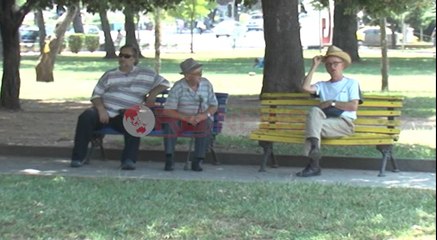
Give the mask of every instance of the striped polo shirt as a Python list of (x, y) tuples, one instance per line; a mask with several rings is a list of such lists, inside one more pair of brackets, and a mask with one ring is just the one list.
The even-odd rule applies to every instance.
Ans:
[(129, 73), (125, 73), (119, 70), (118, 68), (109, 70), (102, 75), (94, 89), (91, 99), (101, 98), (109, 116), (114, 117), (119, 114), (119, 110), (129, 108), (135, 105), (141, 104), (144, 100), (144, 96), (151, 90), (159, 85), (170, 86), (169, 81), (164, 78), (151, 69), (134, 66), (134, 67)]
[(195, 91), (188, 85), (187, 81), (183, 78), (175, 83), (170, 90), (164, 108), (178, 110), (178, 112), (188, 115), (195, 115), (199, 112), (203, 112), (207, 110), (210, 106), (218, 106), (218, 102), (214, 92), (212, 84), (205, 78), (201, 78), (197, 91)]

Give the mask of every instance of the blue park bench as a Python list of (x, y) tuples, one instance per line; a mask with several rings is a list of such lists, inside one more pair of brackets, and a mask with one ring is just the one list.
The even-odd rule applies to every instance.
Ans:
[[(215, 137), (222, 132), (226, 112), (227, 102), (229, 94), (225, 93), (215, 93), (218, 103), (218, 109), (213, 118), (213, 123), (209, 145), (209, 150), (212, 155), (214, 164), (219, 164), (214, 148)], [(154, 129), (146, 136), (155, 137), (164, 137), (166, 134), (162, 126), (163, 123), (171, 123), (171, 118), (163, 116), (162, 111), (169, 91), (165, 90), (156, 97), (156, 106), (151, 109), (155, 115), (155, 121), (156, 123)], [(123, 134), (108, 125), (98, 130), (94, 131), (88, 151), (84, 162), (88, 164), (95, 148), (99, 148), (100, 150), (101, 159), (105, 161), (105, 152), (103, 144), (103, 138), (107, 135), (121, 135)], [(192, 146), (193, 139), (197, 136), (204, 136), (204, 126), (200, 125), (199, 127), (188, 126), (188, 124), (183, 124), (176, 132), (176, 136), (179, 137), (191, 138), (188, 157), (189, 158)]]

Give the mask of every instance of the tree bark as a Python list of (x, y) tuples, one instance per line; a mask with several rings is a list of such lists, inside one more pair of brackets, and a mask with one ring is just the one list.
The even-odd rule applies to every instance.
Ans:
[(360, 60), (358, 49), (358, 43), (356, 35), (357, 27), (357, 17), (355, 11), (351, 13), (346, 13), (345, 10), (351, 8), (350, 4), (354, 4), (347, 1), (335, 1), (334, 16), (334, 22), (333, 45), (334, 45), (340, 48), (351, 56), (353, 62), (356, 62)]
[(21, 109), (20, 104), (19, 97), (21, 81), (20, 76), (19, 69), (21, 57), (20, 54), (19, 33), (17, 24), (9, 24), (7, 23), (3, 24), (3, 21), (0, 21), (0, 27), (3, 45), (4, 52), (3, 53), (3, 71), (1, 91), (1, 106), (7, 109), (16, 110)]
[(54, 36), (50, 36), (50, 38), (46, 41), (43, 52), (38, 63), (36, 67), (36, 81), (43, 82), (53, 82), (54, 80), (53, 71), (56, 58), (63, 44), (64, 40), (64, 36), (67, 29), (79, 9), (78, 5), (73, 5), (68, 7), (64, 20), (62, 22), (58, 23), (55, 29)]
[(32, 6), (36, 4), (35, 0), (27, 2), (19, 8), (17, 8), (15, 0), (2, 0), (0, 7), (0, 29), (3, 54), (3, 69), (2, 82), (0, 94), (0, 107), (12, 110), (18, 110), (21, 108), (19, 98), (21, 82), (20, 74), (19, 70), (21, 57), (20, 54), (19, 28), (23, 22), (24, 18), (29, 12)]
[(158, 7), (156, 7), (154, 12), (155, 26), (155, 70), (158, 74), (160, 72), (161, 66), (160, 50), (161, 42), (161, 9)]
[(46, 38), (47, 38), (47, 34), (45, 30), (45, 23), (43, 14), (42, 10), (36, 10), (34, 15), (35, 15), (36, 24), (37, 24), (39, 31), (39, 38), (40, 54), (43, 54), (44, 47)]
[(84, 30), (83, 23), (80, 10), (79, 10), (75, 16), (72, 23), (73, 27), (75, 33), (84, 33)]
[(298, 1), (280, 0), (262, 0), (262, 6), (264, 18), (264, 33), (265, 43), (264, 70), (262, 92), (297, 92), (301, 91), (301, 86), (305, 73), (302, 47), (300, 37), (300, 33), (298, 15)]
[(139, 57), (142, 58), (141, 50), (138, 43), (136, 36), (136, 29), (134, 19), (134, 12), (131, 6), (126, 5), (124, 10), (125, 18), (125, 22), (126, 40), (126, 44), (128, 44), (132, 45), (138, 49), (139, 51)]
[(381, 44), (381, 51), (382, 55), (381, 62), (381, 68), (382, 82), (381, 91), (389, 91), (388, 82), (388, 73), (389, 63), (387, 51), (386, 28), (386, 18), (381, 18), (380, 21), (380, 29), (381, 35), (380, 33), (381, 40), (380, 38)]
[(107, 15), (106, 10), (103, 6), (105, 5), (103, 4), (102, 3), (99, 7), (99, 14), (102, 26), (102, 30), (104, 33), (104, 41), (105, 41), (104, 45), (104, 49), (106, 53), (105, 57), (103, 57), (107, 59), (116, 58), (117, 56), (115, 50), (114, 42), (111, 35), (110, 30), (111, 32), (110, 26)]

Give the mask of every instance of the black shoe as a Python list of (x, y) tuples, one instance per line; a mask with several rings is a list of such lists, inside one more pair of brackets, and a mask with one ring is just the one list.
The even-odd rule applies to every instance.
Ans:
[(313, 168), (309, 163), (302, 171), (297, 173), (296, 175), (299, 177), (308, 177), (317, 176), (321, 175), (321, 168)]
[(172, 162), (166, 162), (165, 165), (164, 171), (173, 171), (174, 170)]
[(135, 163), (131, 160), (127, 159), (129, 160), (124, 160), (126, 161), (122, 162), (121, 167), (122, 170), (133, 170), (137, 169), (135, 167)]
[(72, 160), (70, 164), (71, 167), (76, 168), (81, 167), (83, 165), (81, 161), (77, 160)]
[(191, 170), (201, 172), (199, 171), (203, 171), (203, 170), (200, 165), (201, 160), (197, 160), (199, 159), (192, 161), (191, 168)]

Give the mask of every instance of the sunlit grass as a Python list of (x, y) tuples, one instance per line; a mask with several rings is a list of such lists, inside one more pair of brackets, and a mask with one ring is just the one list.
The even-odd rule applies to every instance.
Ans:
[(0, 210), (0, 235), (5, 239), (260, 239), (396, 239), (400, 238), (411, 239), (436, 236), (435, 223), (436, 203), (434, 190), (372, 188), (297, 182), (281, 183), (258, 182), (246, 183), (211, 181), (152, 180), (136, 179), (96, 178), (22, 176), (0, 175), (1, 188), (0, 201), (3, 206)]

